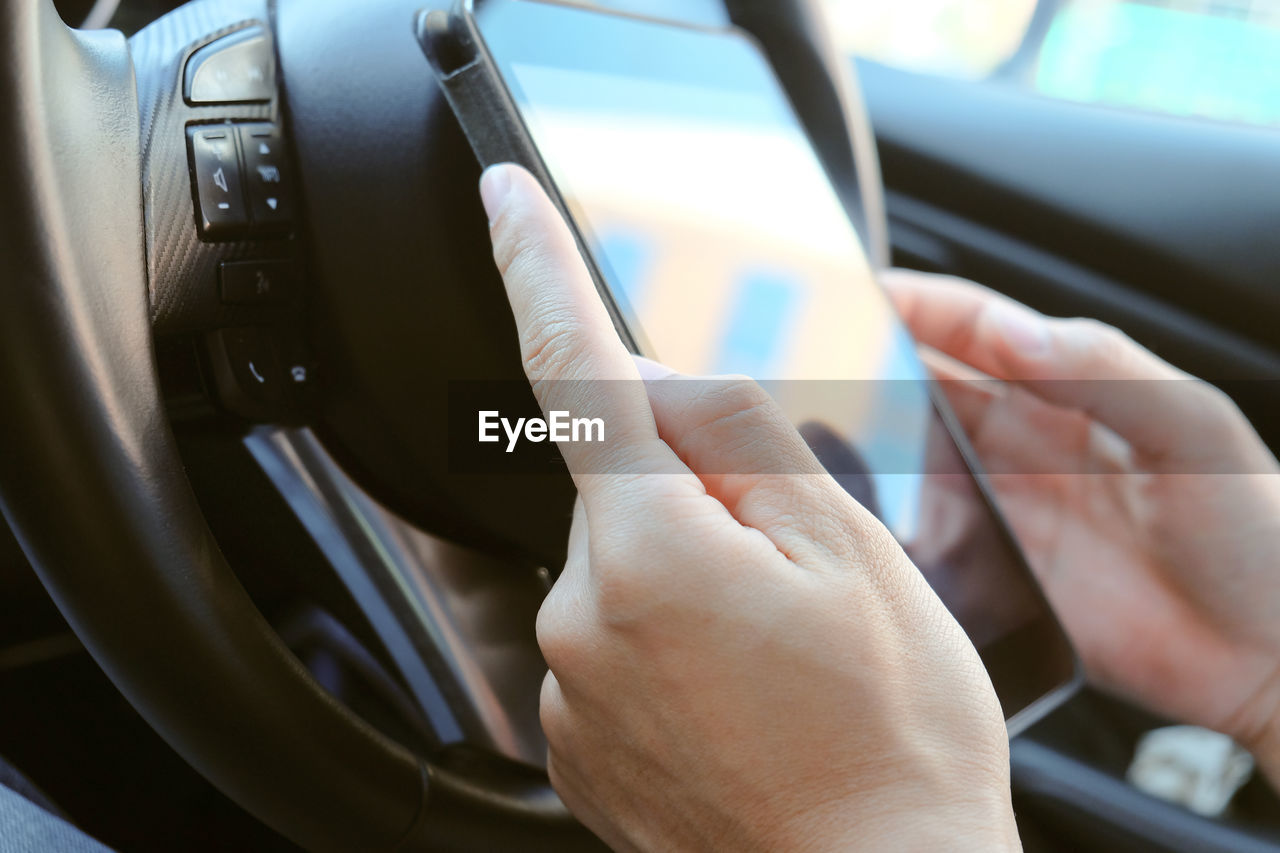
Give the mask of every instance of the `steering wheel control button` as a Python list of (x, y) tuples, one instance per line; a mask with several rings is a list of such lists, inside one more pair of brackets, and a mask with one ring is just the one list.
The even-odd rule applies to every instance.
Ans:
[(246, 123), (236, 125), (244, 158), (246, 183), (251, 214), (255, 230), (262, 232), (290, 230), (292, 223), (291, 189), (282, 134), (279, 126), (271, 123)]
[(255, 261), (223, 262), (220, 269), (220, 282), (221, 298), (224, 303), (263, 306), (287, 304), (293, 296), (295, 279), (293, 263), (288, 260), (261, 260)]
[(216, 333), (214, 343), (215, 355), (223, 374), (219, 383), (225, 397), (233, 408), (253, 411), (253, 404), (281, 405), (285, 400), (286, 384), (270, 333), (260, 326), (222, 330)]
[(190, 130), (191, 151), (196, 183), (198, 217), (202, 235), (212, 239), (221, 239), (243, 230), (248, 222), (233, 126), (228, 125), (207, 127), (197, 127)]
[(272, 100), (275, 92), (275, 73), (273, 52), (264, 29), (259, 26), (252, 26), (223, 37), (197, 50), (187, 61), (184, 77), (184, 97), (189, 104), (263, 102)]

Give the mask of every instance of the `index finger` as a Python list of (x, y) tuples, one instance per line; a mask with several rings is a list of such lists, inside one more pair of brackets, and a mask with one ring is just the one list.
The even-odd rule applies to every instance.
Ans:
[(487, 169), (479, 186), (490, 224), (495, 260), (502, 275), (517, 326), (524, 369), (544, 414), (567, 412), (569, 417), (600, 418), (604, 424), (603, 442), (568, 442), (558, 445), (578, 487), (587, 502), (600, 484), (594, 474), (689, 473), (659, 437), (645, 390), (634, 363), (618, 335), (563, 218), (532, 175), (518, 166), (503, 164)]

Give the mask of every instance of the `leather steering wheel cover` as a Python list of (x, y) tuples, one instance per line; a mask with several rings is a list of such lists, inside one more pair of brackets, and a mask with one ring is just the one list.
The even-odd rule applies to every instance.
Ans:
[(30, 562), (81, 640), (125, 696), (173, 747), (228, 795), (298, 843), (312, 849), (394, 849), (424, 813), (426, 773), (417, 758), (352, 715), (314, 682), (254, 607), (215, 544), (184, 473), (159, 395), (146, 296), (137, 105), (133, 68), (123, 36), (115, 32), (78, 33), (67, 29), (48, 0), (0, 0), (0, 90), (9, 126), (0, 138), (0, 184), (7, 192), (0, 214), (0, 398), (5, 400), (0, 433), (0, 507)]

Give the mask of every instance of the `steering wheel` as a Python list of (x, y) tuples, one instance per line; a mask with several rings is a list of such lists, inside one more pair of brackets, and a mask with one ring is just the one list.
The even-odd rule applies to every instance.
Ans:
[[(359, 719), (317, 684), (261, 616), (219, 550), (185, 474), (157, 378), (156, 341), (179, 335), (200, 345), (200, 364), (221, 404), (249, 420), (307, 423), (362, 486), (407, 518), (436, 532), (531, 565), (559, 565), (573, 493), (568, 478), (450, 477), (444, 409), (452, 378), (520, 379), (513, 323), (491, 261), (475, 187), (479, 170), (428, 73), (411, 25), (422, 0), (390, 0), (356, 9), (344, 0), (195, 0), (126, 41), (119, 32), (68, 30), (48, 0), (0, 0), (0, 85), (12, 124), (0, 140), (0, 184), (7, 189), (0, 230), (0, 397), (0, 507), (29, 560), (78, 637), (133, 706), (186, 760), (244, 808), (309, 850), (596, 849), (600, 843), (568, 815), (541, 770), (462, 744), (420, 757)], [(804, 43), (802, 30), (783, 26), (769, 42), (784, 52)], [(744, 3), (749, 17), (772, 4)], [(835, 115), (829, 100), (813, 114)]]

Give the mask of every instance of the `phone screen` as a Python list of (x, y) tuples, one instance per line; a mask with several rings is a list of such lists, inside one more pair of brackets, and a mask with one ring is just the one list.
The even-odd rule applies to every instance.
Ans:
[(481, 33), (571, 217), (641, 353), (690, 375), (748, 374), (773, 394), (830, 472), (892, 532), (982, 653), (1009, 718), (1072, 677), (1073, 656), (1012, 539), (985, 497), (934, 400), (929, 374), (866, 260), (858, 235), (782, 89), (756, 46), (739, 34), (694, 29), (528, 0), (500, 0), (481, 7)]

